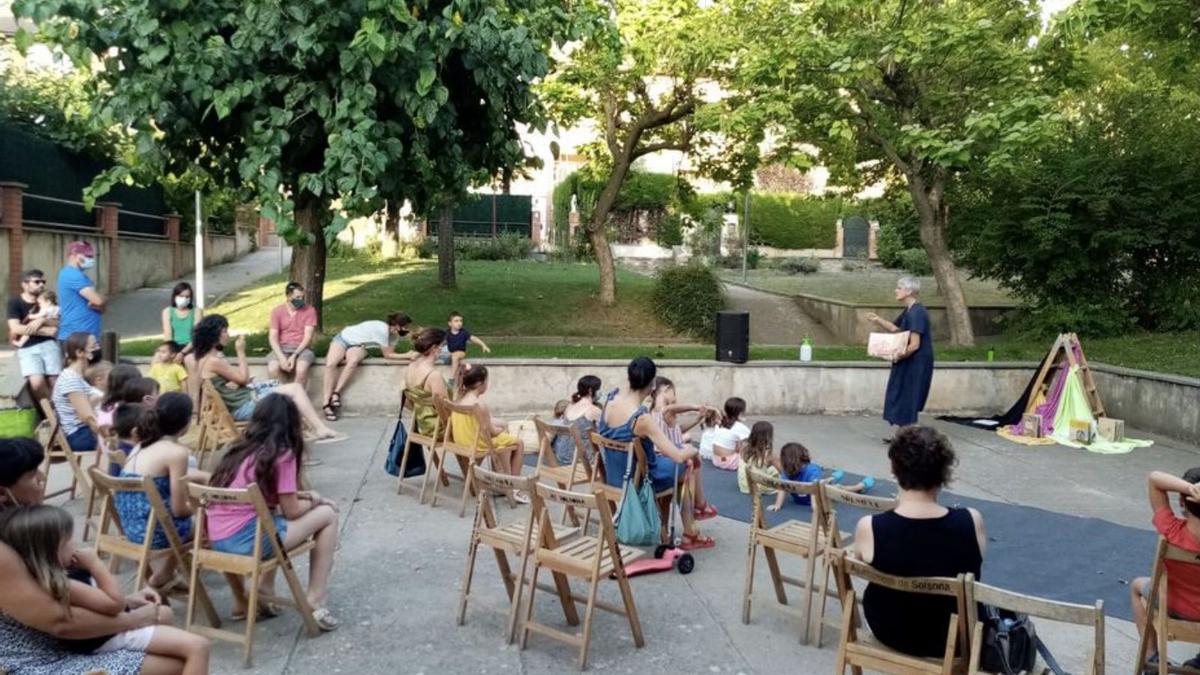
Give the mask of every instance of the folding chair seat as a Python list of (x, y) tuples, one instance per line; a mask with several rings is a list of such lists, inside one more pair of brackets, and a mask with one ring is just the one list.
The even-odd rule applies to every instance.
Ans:
[(211, 455), (229, 445), (240, 438), (248, 422), (237, 422), (210, 380), (205, 379), (200, 383), (200, 400), (198, 422), (199, 429), (195, 448), (198, 467), (203, 469)]
[(52, 493), (45, 493), (42, 498), (47, 499), (69, 493), (70, 499), (74, 499), (80, 488), (89, 494), (87, 509), (88, 514), (94, 513), (93, 501), (90, 482), (85, 466), (89, 459), (93, 467), (99, 461), (99, 450), (78, 452), (71, 449), (56, 412), (51, 402), (43, 398), (40, 403), (43, 414), (50, 429), (48, 439), (45, 445), (45, 460), (42, 468), (48, 486), (51, 466), (58, 463), (66, 463), (72, 474), (71, 486)]
[[(560, 425), (546, 422), (535, 416), (533, 421), (536, 428), (539, 448), (536, 472), (539, 481), (545, 482), (566, 490), (573, 490), (576, 486), (591, 483), (595, 478), (592, 462), (588, 461), (584, 447), (584, 442), (577, 427), (570, 425)], [(565, 466), (548, 466), (545, 459), (553, 454), (555, 440), (562, 435), (571, 439), (573, 451), (571, 463)], [(575, 525), (581, 524), (578, 516), (572, 508), (564, 508), (562, 523), (570, 522)], [(587, 513), (585, 520), (591, 515)]]

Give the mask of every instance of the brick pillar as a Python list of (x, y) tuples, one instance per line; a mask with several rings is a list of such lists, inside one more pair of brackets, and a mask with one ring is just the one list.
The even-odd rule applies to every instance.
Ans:
[(844, 229), (842, 220), (838, 219), (836, 227), (836, 242), (834, 255), (836, 258), (840, 258), (844, 257)]
[(114, 202), (96, 202), (96, 209), (97, 225), (101, 236), (109, 240), (109, 249), (107, 262), (108, 276), (108, 283), (106, 293), (114, 296), (119, 290), (118, 266), (119, 262), (118, 225), (118, 210), (121, 204)]
[(165, 233), (170, 246), (171, 264), (171, 278), (175, 279), (180, 277), (180, 227), (181, 215), (174, 213), (165, 215)]
[(24, 267), (23, 256), (24, 235), (23, 230), (23, 193), (27, 185), (15, 182), (0, 182), (0, 230), (8, 231), (8, 248), (9, 252), (8, 267), (9, 271), (7, 280), (9, 296), (14, 296), (21, 292), (21, 275)]

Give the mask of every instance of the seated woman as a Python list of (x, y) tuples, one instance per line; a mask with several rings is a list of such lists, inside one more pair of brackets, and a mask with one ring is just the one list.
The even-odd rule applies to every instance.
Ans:
[(199, 379), (209, 379), (235, 421), (245, 421), (250, 419), (258, 403), (269, 394), (276, 393), (291, 399), (297, 407), (305, 422), (313, 429), (317, 439), (331, 442), (347, 438), (325, 424), (314, 408), (303, 387), (296, 383), (283, 384), (265, 383), (256, 383), (252, 381), (246, 359), (244, 336), (239, 336), (235, 342), (238, 364), (235, 368), (226, 360), (223, 351), (229, 340), (228, 321), (221, 314), (213, 314), (203, 318), (196, 326), (193, 336), (194, 358)]
[(418, 434), (428, 436), (433, 435), (437, 420), (437, 412), (433, 404), (434, 397), (449, 398), (446, 382), (436, 368), (436, 361), (441, 347), (445, 342), (446, 336), (445, 331), (437, 328), (424, 328), (413, 342), (413, 350), (415, 357), (406, 368), (404, 379), (404, 396), (413, 402), (413, 410), (415, 430)]
[[(937, 503), (938, 491), (949, 483), (956, 457), (947, 437), (930, 427), (909, 426), (898, 431), (891, 442), (888, 453), (893, 473), (899, 485), (898, 505), (894, 510), (862, 518), (857, 524), (854, 546), (858, 557), (882, 572), (897, 576), (930, 576), (953, 577), (961, 573), (972, 573), (979, 579), (987, 539), (982, 515), (974, 509), (944, 507)], [(888, 647), (919, 658), (943, 656), (950, 614), (957, 612), (953, 598), (906, 593), (870, 584), (863, 595), (862, 604), (866, 620), (874, 636)]]
[[(152, 407), (143, 410), (134, 430), (139, 443), (128, 455), (120, 474), (124, 478), (150, 477), (173, 517), (175, 528), (181, 540), (187, 543), (192, 537), (192, 507), (188, 499), (186, 482), (207, 482), (208, 473), (189, 469), (189, 449), (177, 441), (190, 424), (193, 406), (187, 394), (174, 392), (163, 395)], [(146, 534), (146, 523), (151, 510), (150, 501), (141, 492), (119, 492), (114, 495), (114, 502), (125, 536), (134, 543), (143, 544)], [(151, 588), (165, 594), (181, 584), (175, 573), (175, 557), (168, 556), (160, 567), (154, 570), (148, 582)], [(151, 547), (156, 550), (169, 548), (169, 540), (160, 525), (153, 533)]]
[[(481, 419), (467, 414), (456, 412), (452, 413), (449, 423), (453, 433), (453, 439), (459, 443), (467, 443), (478, 436), (479, 440), (478, 446), (481, 450), (486, 447), (482, 434), (488, 434), (495, 452), (493, 459), (499, 472), (517, 476), (521, 476), (522, 462), (524, 446), (522, 440), (508, 433), (505, 426), (493, 420), (487, 407), (481, 399), (488, 388), (488, 369), (481, 365), (466, 365), (461, 384), (463, 394), (457, 402), (462, 405), (477, 405)], [(529, 503), (529, 496), (518, 490), (513, 493), (513, 499), (522, 504)], [(484, 429), (478, 428), (482, 420)]]
[[(582, 449), (589, 462), (593, 460), (590, 433), (594, 431), (596, 422), (600, 419), (601, 409), (596, 401), (603, 383), (598, 376), (586, 375), (577, 380), (577, 389), (557, 423), (577, 428), (582, 442)], [(554, 453), (553, 458), (547, 458), (549, 465), (570, 466), (576, 450), (573, 436), (563, 434), (555, 438), (553, 447)]]
[[(679, 489), (686, 477), (687, 464), (699, 454), (695, 448), (674, 443), (652, 417), (643, 403), (653, 392), (657, 371), (655, 363), (647, 357), (639, 357), (630, 362), (628, 369), (628, 386), (621, 390), (614, 390), (608, 395), (597, 427), (599, 435), (611, 441), (626, 442), (640, 438), (646, 457), (648, 475), (656, 492), (671, 488)], [(627, 454), (606, 449), (603, 454), (606, 482), (615, 487), (622, 487), (627, 463)], [(683, 543), (684, 549), (712, 547), (714, 540), (700, 534), (689, 517), (691, 505), (682, 505), (685, 516)]]
[[(305, 448), (300, 412), (292, 399), (278, 394), (269, 394), (258, 401), (242, 438), (230, 447), (211, 477), (210, 484), (216, 487), (242, 489), (256, 483), (269, 507), (275, 511), (275, 526), (286, 550), (292, 550), (314, 537), (316, 543), (310, 554), (307, 600), (314, 609), (314, 618), (322, 630), (333, 631), (340, 624), (326, 606), (329, 579), (338, 537), (338, 511), (335, 503), (311, 491), (299, 491), (299, 468), (303, 463)], [(256, 525), (256, 513), (253, 505), (241, 503), (215, 503), (207, 511), (207, 532), (213, 550), (240, 555), (252, 555)], [(262, 578), (261, 587), (270, 592), (274, 585), (274, 570)], [(262, 548), (264, 558), (273, 555), (272, 543), (264, 538)], [(245, 617), (246, 607), (238, 605), (235, 615)], [(275, 609), (262, 605), (263, 612), (269, 614)], [(235, 597), (244, 598), (245, 593), (235, 593)]]
[[(159, 624), (171, 624), (173, 617), (170, 607), (161, 606), (158, 594), (148, 589), (125, 599), (127, 611), (111, 616), (82, 608), (67, 608), (45, 591), (14, 550), (0, 542), (0, 670), (12, 673), (65, 673), (106, 672), (115, 675), (151, 674), (160, 675), (183, 673), (183, 660), (125, 650), (96, 654), (92, 652), (115, 634)], [(27, 438), (0, 439), (0, 508), (41, 503), (46, 479), (40, 469), (45, 453), (37, 441)], [(80, 551), (81, 568), (101, 564), (93, 551)]]
[(91, 355), (99, 350), (95, 337), (87, 333), (78, 332), (70, 335), (64, 343), (66, 365), (55, 382), (51, 401), (65, 437), (71, 449), (76, 452), (89, 452), (97, 449), (100, 428), (96, 412), (90, 398), (94, 390), (84, 377)]

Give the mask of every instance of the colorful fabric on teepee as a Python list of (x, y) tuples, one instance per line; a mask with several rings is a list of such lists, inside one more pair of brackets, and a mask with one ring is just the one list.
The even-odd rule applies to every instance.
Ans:
[(1147, 441), (1127, 438), (1121, 441), (1112, 442), (1097, 438), (1090, 444), (1077, 443), (1070, 439), (1070, 421), (1075, 420), (1082, 420), (1090, 423), (1094, 422), (1091, 406), (1078, 373), (1078, 365), (1070, 368), (1065, 378), (1061, 397), (1054, 420), (1054, 430), (1051, 436), (1058, 443), (1072, 447), (1081, 448), (1100, 454), (1122, 454), (1130, 452), (1136, 448), (1152, 445), (1152, 441)]

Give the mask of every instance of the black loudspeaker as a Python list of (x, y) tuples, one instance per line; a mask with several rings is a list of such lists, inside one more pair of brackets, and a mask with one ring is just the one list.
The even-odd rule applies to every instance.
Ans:
[(744, 311), (722, 311), (717, 313), (716, 330), (716, 360), (725, 362), (744, 363), (748, 360), (749, 352), (749, 313)]

